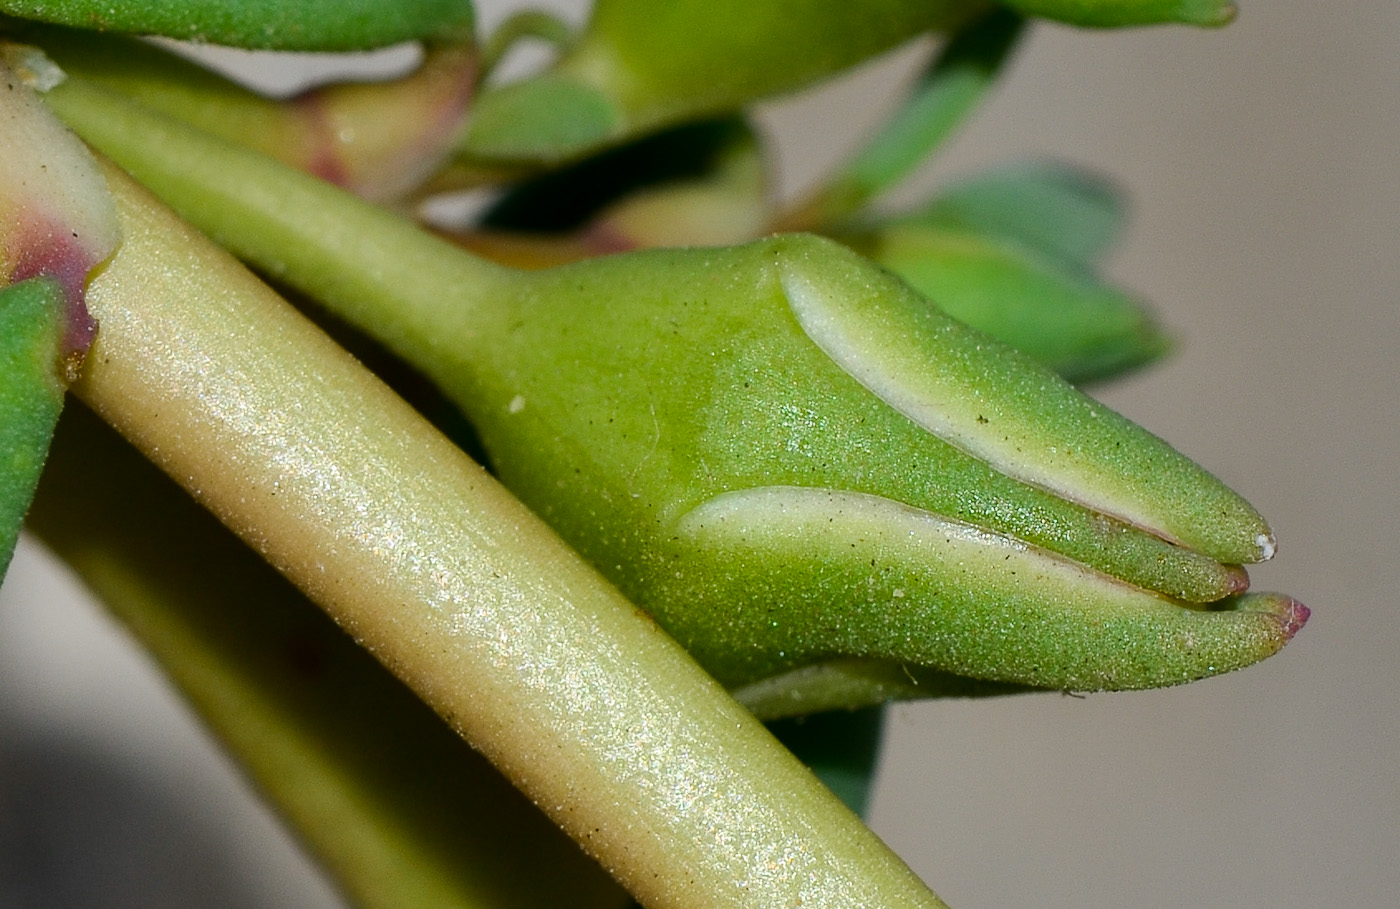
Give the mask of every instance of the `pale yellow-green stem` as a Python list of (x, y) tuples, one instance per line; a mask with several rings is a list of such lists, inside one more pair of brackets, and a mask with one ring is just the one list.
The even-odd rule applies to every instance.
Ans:
[(102, 328), (75, 389), (90, 405), (340, 622), (587, 849), (648, 907), (925, 907), (942, 905), (880, 841), (681, 650), (487, 475), (374, 378), (215, 246), (196, 235), (111, 167), (107, 177), (119, 201), (125, 245), (89, 289), (89, 305)]
[(282, 577), (85, 408), (72, 401), (59, 424), (42, 479), (25, 522), (128, 629), (215, 737), (356, 909), (621, 909), (632, 900), (464, 741)]

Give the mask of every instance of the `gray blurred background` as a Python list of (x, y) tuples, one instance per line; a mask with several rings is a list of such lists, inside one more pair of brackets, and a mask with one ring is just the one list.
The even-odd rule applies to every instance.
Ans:
[[(903, 193), (912, 200), (942, 181), (989, 165), (1039, 155), (1092, 166), (1130, 190), (1134, 217), (1109, 269), (1115, 278), (1153, 301), (1182, 344), (1170, 361), (1096, 393), (1221, 475), (1270, 517), (1282, 545), (1277, 560), (1252, 572), (1257, 586), (1290, 592), (1314, 609), (1311, 623), (1276, 659), (1234, 675), (1162, 692), (899, 706), (892, 715), (872, 824), (953, 907), (1380, 907), (1400, 904), (1400, 652), (1397, 487), (1400, 297), (1400, 3), (1246, 1), (1238, 22), (1219, 33), (1177, 28), (1101, 33), (1037, 26), (979, 119)], [(337, 906), (336, 900), (127, 640), (34, 545), (23, 544), (0, 596), (0, 906)], [(762, 119), (778, 141), (781, 192), (793, 196), (839, 158), (884, 111), (918, 59), (905, 51), (813, 93), (767, 106)], [(498, 21), (500, 3), (483, 4), (486, 22)]]

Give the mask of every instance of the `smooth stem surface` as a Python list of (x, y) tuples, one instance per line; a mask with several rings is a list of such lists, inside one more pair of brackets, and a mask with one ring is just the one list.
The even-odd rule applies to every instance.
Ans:
[(88, 403), (341, 623), (650, 907), (931, 907), (943, 905), (877, 838), (662, 632), (601, 579), (509, 494), (361, 367), (217, 248), (186, 227), (115, 170), (107, 176), (120, 201), (124, 247), (90, 288), (89, 305), (103, 327), (76, 390)]
[(136, 638), (347, 897), (357, 909), (618, 909), (630, 903), (624, 892), (478, 754), (292, 586), (84, 407), (71, 403), (64, 414), (26, 525), (77, 574)]

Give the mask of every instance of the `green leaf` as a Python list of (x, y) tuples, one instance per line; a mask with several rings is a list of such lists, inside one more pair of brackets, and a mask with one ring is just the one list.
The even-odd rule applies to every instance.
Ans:
[(835, 0), (674, 0), (660, 4), (644, 0), (600, 0), (582, 34), (553, 67), (538, 76), (486, 90), (480, 98), (480, 114), (465, 136), (461, 154), (470, 159), (494, 162), (511, 161), (557, 164), (664, 126), (731, 113), (760, 98), (793, 90), (890, 49), (924, 31), (952, 26), (981, 8), (958, 0), (879, 0), (858, 4)]
[(23, 521), (45, 460), (51, 438), (63, 401), (64, 385), (60, 376), (61, 349), (66, 326), (64, 290), (54, 278), (35, 278), (0, 289), (0, 578), (7, 568)]
[(474, 27), (474, 9), (470, 0), (164, 0), (158, 3), (112, 3), (105, 0), (0, 0), (0, 13), (21, 18), (102, 31), (161, 36), (196, 42), (264, 49), (315, 51), (363, 50), (416, 39), (459, 40), (470, 36)]
[(1005, 9), (994, 11), (959, 30), (912, 88), (898, 111), (833, 178), (789, 219), (803, 229), (834, 225), (904, 178), (952, 134), (979, 105), (1003, 67), (1023, 30), (1024, 19)]
[(1008, 5), (1024, 13), (1082, 26), (1105, 27), (1129, 26), (1162, 23), (1179, 23), (1213, 27), (1224, 25), (1232, 21), (1236, 13), (1235, 4), (1229, 0), (1002, 0)]
[(948, 186), (917, 210), (891, 219), (895, 224), (905, 221), (958, 229), (1003, 238), (1070, 262), (1084, 264), (1097, 261), (1121, 232), (1126, 212), (1121, 193), (1107, 181), (1080, 169), (1053, 163), (1026, 163), (991, 171)]
[(854, 241), (854, 246), (898, 274), (949, 315), (1018, 349), (1075, 383), (1107, 378), (1152, 362), (1168, 350), (1169, 342), (1136, 299), (1098, 280), (1088, 271), (1066, 267), (1060, 260), (995, 237), (912, 222), (896, 223)]

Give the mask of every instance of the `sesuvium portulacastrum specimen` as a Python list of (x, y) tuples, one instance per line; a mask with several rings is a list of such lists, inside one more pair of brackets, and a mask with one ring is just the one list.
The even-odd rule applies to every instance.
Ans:
[[(40, 174), (30, 195), (75, 198), (59, 223), (70, 233), (86, 211), (114, 212), (121, 244), (87, 282), (86, 302), (101, 328), (71, 387), (79, 396), (334, 618), (645, 904), (658, 907), (883, 906), (938, 907), (942, 904), (854, 815), (679, 647), (482, 470), (357, 362), (231, 258), (111, 165), (92, 161), (75, 138), (50, 125), (26, 133), (46, 160), (78, 163), (78, 183)], [(549, 833), (491, 794), (491, 782), (454, 778), (481, 773), (421, 741), (434, 766), (416, 766), (413, 752), (365, 762), (338, 750), (410, 731), (418, 721), (386, 714), (384, 681), (362, 667), (342, 677), (344, 691), (306, 691), (304, 675), (318, 672), (216, 633), (231, 618), (197, 599), (205, 579), (198, 566), (178, 566), (163, 579), (160, 552), (71, 526), (40, 511), (45, 532), (133, 625), (220, 734), (230, 742), (364, 906), (548, 906), (548, 887), (511, 885), (512, 869), (489, 866), (464, 876), (453, 863), (532, 860), (544, 876), (564, 870), (585, 886), (568, 897), (588, 906), (618, 906), (619, 894), (549, 841)], [(44, 120), (42, 107), (25, 101), (23, 80), (0, 64), (0, 116)], [(428, 792), (393, 778), (407, 762), (409, 773), (443, 777), (444, 799), (467, 799), (465, 816), (444, 818)], [(239, 610), (233, 622), (254, 622), (273, 648), (288, 630), (282, 611)], [(172, 543), (188, 555), (218, 559), (226, 547), (201, 531), (199, 542), (183, 539)], [(508, 826), (519, 853), (493, 837), (461, 836), (455, 825)], [(6, 48), (6, 58), (27, 57), (31, 74), (53, 74), (32, 56)], [(149, 540), (148, 514), (129, 515), (134, 534)], [(120, 469), (101, 478), (121, 483)]]
[[(797, 234), (720, 248), (646, 251), (525, 274), (472, 258), (383, 211), (201, 132), (204, 128), (374, 197), (396, 200), (420, 185), (452, 185), (452, 169), (537, 167), (808, 81), (936, 24), (961, 29), (885, 131), (817, 198), (771, 223), (814, 227), (865, 251), (940, 298), (986, 299), (994, 332), (1027, 331), (1005, 304), (1022, 290), (1101, 312), (1088, 270), (1113, 211), (1062, 174), (1020, 173), (954, 188), (912, 215), (866, 216), (858, 210), (915, 164), (977, 101), (1021, 29), (1019, 17), (978, 4), (884, 3), (890, 17), (852, 29), (846, 4), (794, 21), (785, 4), (684, 4), (684, 18), (655, 23), (651, 5), (607, 0), (576, 40), (548, 23), (518, 21), (515, 34), (548, 33), (565, 51), (539, 81), (493, 94), (452, 147), (480, 71), (465, 4), (402, 4), (408, 26), (367, 0), (368, 24), (316, 3), (283, 4), (290, 19), (246, 3), (227, 17), (197, 3), (117, 19), (81, 1), (0, 6), (16, 16), (275, 46), (356, 47), (411, 34), (431, 44), (421, 71), (391, 86), (336, 86), (284, 104), (258, 98), (140, 46), (96, 42), (6, 20), (0, 28), (73, 61), (69, 83), (33, 50), (6, 50), (76, 129), (240, 256), (380, 338), (438, 383), (472, 419), (500, 477), (760, 716), (775, 717), (923, 694), (1150, 687), (1232, 670), (1276, 651), (1308, 617), (1289, 597), (1250, 593), (1242, 565), (1272, 555), (1273, 535), (1250, 506), (1170, 448), (1002, 345), (956, 323), (891, 274), (832, 241)], [(32, 487), (65, 381), (350, 630), (649, 905), (856, 905), (939, 905), (686, 658), (464, 458), (257, 282), (110, 169), (125, 242), (105, 265), (118, 233), (101, 176), (10, 81), (5, 110), (39, 133), (8, 129), (5, 138), (47, 157), (26, 177), (23, 153), (5, 158), (3, 258), (4, 425), (3, 530), (11, 535)], [(277, 768), (298, 751), (323, 758), (385, 722), (369, 715), (341, 730), (295, 718), (255, 645), (237, 654), (219, 636), (169, 635), (166, 622), (196, 627), (197, 585), (182, 590), (127, 537), (75, 531), (47, 505), (36, 520), (132, 623), (219, 729), (367, 904), (399, 906), (408, 867), (426, 887), (478, 886), (422, 859), (430, 849), (395, 789), (333, 757), (306, 777), (337, 780), (308, 797)], [(1089, 24), (1228, 18), (1220, 2), (1025, 0), (1012, 7)], [(753, 170), (736, 157), (716, 186), (752, 214)], [(92, 329), (80, 301), (89, 274), (93, 309), (105, 322), (94, 357), (77, 370)], [(1154, 338), (1134, 323), (1109, 347), (1140, 362)], [(1050, 352), (1039, 358), (1090, 376), (1099, 349)], [(1090, 208), (1090, 229), (1063, 234), (1064, 200)], [(602, 106), (554, 89), (579, 73)], [(80, 200), (36, 220), (33, 202)], [(1026, 214), (1050, 193), (1049, 219)], [(1064, 329), (1052, 318), (1026, 344)], [(280, 619), (247, 617), (274, 636)]]
[[(84, 137), (234, 252), (375, 335), (435, 380), (470, 416), (501, 479), (731, 688), (762, 690), (765, 714), (828, 706), (828, 685), (839, 687), (847, 705), (919, 694), (919, 671), (1018, 685), (1077, 690), (1138, 688), (1178, 683), (1244, 666), (1277, 651), (1304, 622), (1307, 610), (1285, 596), (1249, 593), (1242, 565), (1272, 556), (1273, 534), (1253, 509), (1189, 459), (1009, 349), (952, 321), (897, 279), (836, 243), (804, 235), (780, 236), (732, 248), (640, 252), (523, 273), (470, 257), (398, 218), (267, 158), (221, 142), (74, 79), (48, 93), (52, 106)], [(771, 701), (776, 679), (786, 679), (784, 707)]]

